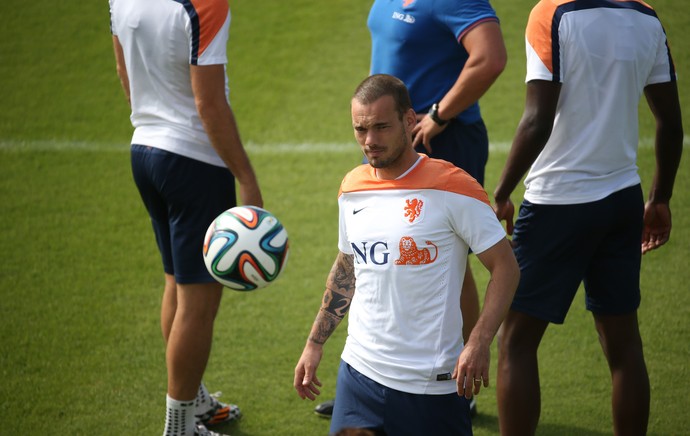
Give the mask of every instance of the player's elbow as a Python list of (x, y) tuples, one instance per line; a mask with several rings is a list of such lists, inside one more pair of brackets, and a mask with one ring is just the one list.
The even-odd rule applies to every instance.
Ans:
[(684, 137), (684, 132), (682, 122), (679, 116), (679, 119), (657, 121), (657, 130), (662, 138), (665, 138), (665, 140), (674, 144), (680, 144), (682, 148), (682, 144)]
[(507, 54), (505, 48), (501, 49), (497, 49), (493, 51), (487, 62), (487, 71), (490, 76), (496, 78), (505, 70), (507, 63)]
[(486, 53), (481, 59), (477, 59), (476, 67), (481, 77), (489, 83), (493, 83), (500, 75), (504, 70), (506, 66), (506, 57), (501, 55), (500, 53)]
[(505, 47), (502, 45), (493, 45), (490, 50), (486, 50), (481, 54), (480, 63), (482, 72), (485, 77), (490, 78), (492, 82), (498, 78), (505, 69), (507, 64), (507, 55)]
[(518, 130), (523, 136), (525, 135), (530, 138), (532, 142), (545, 143), (551, 135), (553, 124), (552, 119), (539, 111), (532, 111), (526, 110), (518, 126)]
[(196, 98), (195, 102), (198, 114), (202, 120), (210, 120), (222, 116), (224, 110), (227, 110), (228, 104), (226, 100), (221, 100), (217, 98)]

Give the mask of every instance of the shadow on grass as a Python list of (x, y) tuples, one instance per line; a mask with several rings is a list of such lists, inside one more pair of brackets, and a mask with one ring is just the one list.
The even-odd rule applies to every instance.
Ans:
[[(600, 436), (609, 435), (610, 432), (595, 430), (588, 428), (580, 428), (576, 426), (544, 422), (539, 424), (536, 433), (537, 436), (560, 436), (564, 435), (573, 436)], [(499, 435), (499, 426), (497, 416), (479, 413), (472, 421), (473, 428), (475, 432), (484, 434)], [(209, 429), (224, 435), (241, 436), (263, 436), (250, 431), (242, 431), (241, 421), (214, 425), (209, 427)]]
[[(609, 435), (611, 432), (593, 430), (588, 428), (579, 428), (575, 426), (540, 422), (537, 428), (536, 436), (560, 436), (564, 435), (573, 436), (600, 436)], [(484, 414), (479, 413), (472, 421), (474, 431), (480, 430), (487, 433), (499, 435), (499, 426), (497, 416)]]
[(253, 433), (241, 432), (241, 425), (242, 417), (239, 421), (235, 421), (207, 426), (210, 431), (218, 433), (222, 435), (245, 436), (251, 436)]

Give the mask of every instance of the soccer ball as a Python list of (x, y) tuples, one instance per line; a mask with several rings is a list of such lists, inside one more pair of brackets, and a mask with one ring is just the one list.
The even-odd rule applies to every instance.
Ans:
[(203, 251), (204, 262), (209, 272), (218, 282), (231, 289), (241, 291), (250, 291), (264, 287), (278, 278), (284, 268), (288, 258), (289, 248), (287, 231), (275, 216), (266, 210), (253, 206), (238, 206), (230, 209), (222, 213), (211, 223), (204, 238)]

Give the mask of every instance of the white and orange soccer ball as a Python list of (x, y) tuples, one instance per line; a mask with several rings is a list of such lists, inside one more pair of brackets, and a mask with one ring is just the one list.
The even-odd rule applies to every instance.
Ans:
[(205, 264), (209, 272), (218, 282), (231, 289), (241, 291), (249, 291), (265, 287), (278, 278), (284, 269), (288, 258), (289, 248), (287, 231), (276, 217), (265, 209), (253, 206), (239, 206), (227, 210), (221, 214), (211, 223), (204, 238), (203, 253)]

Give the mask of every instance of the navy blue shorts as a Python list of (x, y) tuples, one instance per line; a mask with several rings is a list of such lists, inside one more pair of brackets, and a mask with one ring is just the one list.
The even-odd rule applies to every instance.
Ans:
[(597, 315), (620, 315), (634, 312), (639, 306), (641, 297), (639, 285), (641, 258), (641, 238), (643, 226), (643, 199), (641, 187), (637, 185), (614, 193), (601, 200), (589, 203), (569, 205), (538, 205), (523, 200), (514, 229), (514, 251), (521, 270), (520, 282), (511, 309), (554, 323), (562, 324), (580, 284), (584, 281), (586, 309)]
[(344, 428), (362, 428), (389, 435), (404, 436), (432, 435), (437, 436), (454, 435), (472, 435), (469, 401), (456, 393), (441, 395), (421, 395), (407, 393), (388, 388), (372, 380), (358, 372), (345, 362), (341, 361), (338, 374), (335, 405), (331, 421), (330, 433), (334, 434)]
[(184, 284), (197, 283), (208, 283), (214, 281), (206, 269), (202, 254), (203, 241), (207, 228), (220, 213), (236, 205), (235, 182), (234, 177), (228, 169), (211, 165), (157, 148), (133, 144), (131, 148), (131, 161), (133, 177), (150, 217), (158, 246), (160, 251), (165, 272), (175, 276), (176, 282)]
[[(471, 124), (464, 124), (456, 120), (451, 120), (445, 129), (438, 135), (431, 140), (432, 152), (429, 157), (445, 160), (464, 170), (477, 180), (483, 186), (484, 184), (485, 172), (489, 151), (489, 143), (487, 131), (484, 122), (480, 120)], [(415, 149), (421, 153), (428, 153), (422, 144)]]

